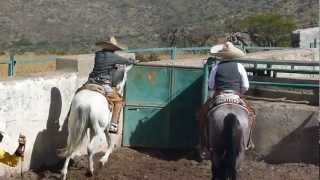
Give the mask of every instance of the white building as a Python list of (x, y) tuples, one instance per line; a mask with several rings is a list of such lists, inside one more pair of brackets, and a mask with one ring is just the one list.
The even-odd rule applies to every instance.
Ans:
[(320, 44), (320, 38), (319, 33), (320, 35), (319, 27), (312, 27), (314, 28), (298, 29), (294, 31), (293, 30), (292, 39), (292, 43), (293, 47), (308, 48), (319, 48)]

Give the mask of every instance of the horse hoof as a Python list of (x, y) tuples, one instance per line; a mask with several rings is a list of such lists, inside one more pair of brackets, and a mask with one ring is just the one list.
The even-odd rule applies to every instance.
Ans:
[(66, 180), (66, 176), (63, 174), (61, 174), (60, 179), (62, 180)]
[(88, 170), (86, 174), (87, 177), (92, 177), (93, 176), (93, 172), (89, 170)]
[(104, 166), (104, 162), (100, 161), (99, 164), (99, 168), (103, 168)]

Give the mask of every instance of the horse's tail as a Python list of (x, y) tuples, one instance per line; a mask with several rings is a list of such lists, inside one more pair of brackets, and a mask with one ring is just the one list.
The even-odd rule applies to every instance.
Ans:
[(238, 133), (239, 122), (237, 118), (234, 114), (230, 113), (225, 117), (224, 122), (224, 129), (225, 149), (225, 162), (226, 172), (227, 176), (231, 176), (231, 177), (236, 175), (236, 160), (239, 154), (239, 148), (238, 146), (239, 144), (237, 140), (239, 138), (237, 137)]
[(80, 106), (76, 107), (72, 107), (68, 121), (68, 135), (67, 146), (62, 155), (62, 156), (66, 157), (69, 156), (77, 150), (82, 143), (82, 142), (87, 131), (89, 120), (90, 109), (87, 107)]

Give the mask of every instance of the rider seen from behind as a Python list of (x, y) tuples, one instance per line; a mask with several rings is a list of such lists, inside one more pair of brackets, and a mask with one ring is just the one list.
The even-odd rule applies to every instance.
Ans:
[(123, 78), (124, 69), (124, 65), (134, 64), (134, 59), (129, 58), (125, 58), (119, 55), (119, 51), (126, 49), (125, 46), (118, 43), (115, 37), (111, 36), (108, 40), (104, 41), (97, 42), (96, 45), (99, 49), (99, 50), (95, 52), (95, 58), (94, 67), (92, 71), (89, 75), (88, 81), (85, 83), (88, 85), (94, 84), (104, 88), (101, 90), (104, 92), (112, 111), (111, 125), (109, 129), (109, 133), (118, 133), (118, 123), (120, 114), (123, 104), (123, 99), (116, 86)]
[[(213, 92), (205, 104), (200, 110), (198, 114), (198, 119), (200, 128), (205, 133), (201, 135), (200, 140), (200, 145), (203, 152), (207, 151), (207, 140), (208, 142), (207, 133), (208, 131), (206, 126), (207, 122), (207, 118), (206, 117), (209, 110), (218, 105), (224, 103), (234, 103), (239, 104), (243, 106), (248, 110), (249, 122), (250, 127), (252, 127), (254, 120), (255, 115), (253, 110), (243, 96), (245, 92), (249, 90), (249, 83), (247, 73), (243, 65), (234, 61), (233, 59), (241, 57), (245, 55), (243, 51), (237, 48), (230, 42), (227, 42), (224, 44), (213, 46), (210, 50), (210, 54), (214, 56), (209, 58), (208, 61), (211, 59), (217, 62), (212, 68), (209, 77), (208, 82), (208, 86), (209, 90)], [(253, 144), (250, 139), (247, 144), (247, 148), (253, 148)]]

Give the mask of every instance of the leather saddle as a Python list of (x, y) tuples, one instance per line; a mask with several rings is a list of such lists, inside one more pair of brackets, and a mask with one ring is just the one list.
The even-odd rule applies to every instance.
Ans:
[(122, 101), (122, 97), (118, 92), (116, 89), (117, 88), (113, 88), (112, 87), (113, 91), (112, 93), (107, 95), (106, 91), (105, 90), (102, 85), (97, 84), (87, 83), (83, 85), (78, 89), (77, 89), (76, 93), (77, 93), (82, 90), (86, 89), (88, 90), (95, 91), (102, 94), (104, 96), (105, 96), (109, 105), (110, 110), (112, 111), (114, 107), (114, 102)]
[(227, 104), (237, 104), (243, 106), (246, 110), (247, 108), (245, 102), (243, 101), (238, 93), (232, 90), (225, 90), (221, 91), (215, 92), (214, 97), (208, 100), (211, 101), (208, 103), (209, 107), (209, 109), (211, 109), (218, 106), (218, 105)]

